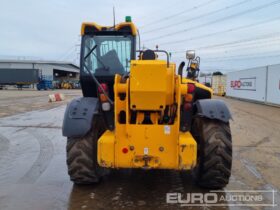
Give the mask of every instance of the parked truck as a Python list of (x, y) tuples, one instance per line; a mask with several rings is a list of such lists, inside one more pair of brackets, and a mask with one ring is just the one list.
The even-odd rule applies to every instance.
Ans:
[(47, 90), (54, 89), (53, 86), (53, 85), (51, 80), (41, 79), (40, 80), (36, 87), (37, 87), (37, 90)]
[(16, 85), (18, 88), (22, 88), (23, 86), (28, 85), (34, 84), (39, 82), (39, 70), (37, 69), (0, 69), (0, 89), (1, 89), (6, 85)]
[(6, 68), (8, 69), (0, 69), (0, 89), (2, 89), (7, 85), (13, 85), (17, 86), (17, 88), (21, 89), (24, 87), (28, 87), (33, 84), (36, 84), (37, 90), (44, 90), (53, 89), (52, 79), (50, 76), (46, 75), (42, 75), (42, 72), (38, 69), (12, 69)]

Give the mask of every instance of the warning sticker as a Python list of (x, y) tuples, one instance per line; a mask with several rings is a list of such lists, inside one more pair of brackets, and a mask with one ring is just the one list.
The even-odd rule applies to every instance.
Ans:
[(144, 149), (144, 155), (148, 155), (149, 151), (149, 150), (146, 146)]
[(164, 134), (169, 135), (171, 131), (170, 126), (166, 125), (164, 127)]

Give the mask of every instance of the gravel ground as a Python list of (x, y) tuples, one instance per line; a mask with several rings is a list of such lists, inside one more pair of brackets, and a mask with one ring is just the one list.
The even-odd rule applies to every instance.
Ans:
[[(210, 192), (196, 187), (189, 172), (147, 170), (116, 170), (103, 180), (100, 184), (88, 186), (75, 186), (69, 180), (66, 168), (65, 151), (66, 139), (61, 136), (61, 125), (65, 108), (65, 103), (74, 97), (80, 95), (80, 91), (73, 91), (62, 91), (67, 97), (67, 101), (54, 103), (48, 103), (48, 94), (54, 92), (32, 92), (24, 91), (20, 93), (11, 91), (0, 91), (0, 110), (1, 116), (9, 116), (0, 118), (0, 209), (42, 210), (47, 209), (139, 209), (178, 209), (180, 204), (166, 204), (166, 193), (181, 193)], [(233, 165), (230, 183), (225, 189), (219, 192), (219, 196), (229, 196), (240, 190), (262, 190), (264, 202), (272, 204), (273, 200), (272, 194), (274, 194), (274, 202), (279, 204), (280, 198), (279, 194), (280, 184), (279, 172), (280, 164), (279, 140), (280, 134), (280, 108), (246, 102), (233, 99), (221, 98), (228, 104), (233, 114), (234, 120), (230, 123), (233, 137)], [(229, 206), (203, 207), (180, 207), (188, 209), (270, 209), (274, 207), (229, 207), (236, 202), (223, 203)], [(271, 194), (272, 190), (279, 191)], [(243, 202), (238, 205), (247, 204)]]
[[(30, 111), (41, 109), (48, 109), (63, 105), (70, 101), (74, 97), (82, 95), (81, 90), (65, 90), (43, 91), (31, 90), (33, 89), (28, 90), (24, 90), (20, 91), (15, 89), (11, 89), (9, 90), (0, 90), (0, 117), (3, 117), (25, 112)], [(65, 101), (50, 103), (48, 102), (49, 98), (49, 94), (60, 93), (65, 94), (66, 98)]]

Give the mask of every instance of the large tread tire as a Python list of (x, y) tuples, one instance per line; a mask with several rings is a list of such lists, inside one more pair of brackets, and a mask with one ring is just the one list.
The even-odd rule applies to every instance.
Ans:
[(231, 175), (232, 159), (232, 140), (230, 128), (229, 124), (221, 121), (215, 120), (199, 117), (195, 117), (192, 128), (192, 133), (198, 144), (198, 162), (196, 166), (193, 171), (193, 176), (195, 180), (198, 185), (204, 188), (213, 189), (221, 189), (225, 187), (228, 183)]
[(70, 180), (77, 184), (91, 184), (99, 182), (102, 177), (108, 174), (109, 169), (103, 168), (98, 165), (97, 158), (97, 142), (99, 138), (105, 130), (103, 121), (99, 117), (95, 117), (93, 123), (91, 131), (84, 137), (80, 138), (68, 138), (67, 141), (66, 154), (67, 152), (67, 159), (68, 173), (70, 177)]

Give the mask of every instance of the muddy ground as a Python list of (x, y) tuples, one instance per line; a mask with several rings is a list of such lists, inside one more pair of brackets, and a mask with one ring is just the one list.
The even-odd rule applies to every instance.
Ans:
[[(0, 116), (7, 116), (0, 118), (0, 210), (15, 209), (27, 210), (68, 209), (74, 210), (79, 209), (181, 209), (185, 208), (194, 209), (279, 209), (280, 170), (280, 152), (279, 148), (280, 132), (280, 108), (263, 105), (231, 99), (223, 98), (230, 107), (234, 119), (231, 123), (233, 139), (233, 165), (230, 183), (219, 195), (230, 195), (237, 190), (258, 190), (265, 191), (264, 196), (266, 203), (273, 203), (271, 190), (279, 191), (274, 194), (274, 202), (279, 204), (275, 207), (242, 207), (241, 202), (239, 207), (222, 206), (210, 207), (182, 207), (178, 204), (166, 204), (166, 193), (209, 192), (196, 187), (191, 177), (190, 172), (127, 170), (114, 171), (99, 184), (88, 186), (75, 186), (69, 180), (66, 168), (65, 148), (66, 140), (61, 134), (61, 126), (65, 107), (65, 103), (73, 97), (80, 95), (80, 91), (63, 91), (68, 97), (66, 102), (47, 103), (48, 92), (36, 92), (36, 97), (33, 93), (4, 92), (0, 91)], [(233, 202), (227, 202), (228, 205), (237, 204)]]

